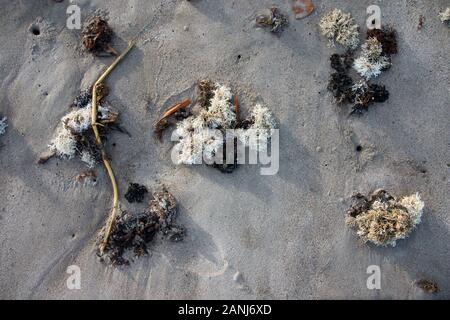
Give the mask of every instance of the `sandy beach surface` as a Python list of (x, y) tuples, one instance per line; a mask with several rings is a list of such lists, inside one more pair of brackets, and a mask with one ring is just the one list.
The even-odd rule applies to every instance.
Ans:
[[(130, 266), (117, 268), (99, 262), (95, 253), (95, 239), (107, 217), (111, 204), (110, 183), (101, 165), (96, 167), (97, 185), (76, 185), (74, 177), (86, 168), (80, 161), (53, 159), (43, 166), (35, 163), (50, 142), (59, 121), (81, 89), (87, 89), (113, 59), (94, 57), (80, 47), (80, 31), (66, 28), (68, 1), (35, 0), (0, 1), (0, 114), (7, 117), (9, 126), (0, 141), (0, 299), (435, 299), (450, 298), (450, 138), (450, 29), (440, 22), (437, 13), (450, 4), (444, 0), (361, 1), (315, 0), (316, 12), (304, 19), (295, 21), (288, 2), (283, 0), (183, 0), (73, 1), (80, 7), (83, 21), (96, 10), (105, 11), (116, 34), (112, 45), (122, 52), (127, 40), (139, 33), (136, 46), (106, 81), (111, 90), (108, 100), (120, 113), (121, 122), (131, 135), (112, 132), (106, 144), (119, 183), (121, 208), (136, 211), (145, 209), (145, 204), (129, 204), (123, 196), (130, 181), (147, 185), (151, 190), (164, 183), (180, 204), (178, 222), (188, 230), (183, 242), (173, 243), (159, 237), (150, 245), (150, 254), (135, 260)], [(244, 114), (255, 101), (263, 101), (274, 113), (280, 125), (280, 168), (275, 176), (260, 176), (260, 166), (240, 166), (232, 175), (204, 166), (177, 166), (172, 163), (169, 135), (161, 142), (154, 138), (153, 124), (170, 104), (192, 95), (195, 81), (206, 78), (228, 84), (239, 97)], [(349, 116), (349, 107), (337, 107), (326, 88), (330, 72), (329, 57), (333, 52), (345, 52), (341, 46), (331, 47), (318, 30), (319, 17), (335, 7), (352, 13), (365, 34), (366, 7), (372, 4), (380, 5), (383, 23), (398, 29), (399, 50), (390, 69), (373, 82), (385, 84), (391, 95), (387, 102), (373, 105), (363, 116)], [(399, 196), (419, 192), (425, 204), (424, 220), (408, 239), (399, 241), (396, 247), (380, 248), (360, 242), (354, 231), (346, 227), (344, 217), (354, 191), (367, 193), (382, 187)], [(289, 16), (290, 25), (278, 36), (254, 26), (255, 15), (274, 3)], [(68, 290), (66, 269), (73, 264), (81, 269), (81, 290)], [(367, 268), (374, 264), (381, 268), (381, 290), (367, 289)], [(425, 278), (437, 282), (440, 293), (426, 294), (413, 283)], [(419, 16), (425, 17), (423, 29), (418, 30)]]

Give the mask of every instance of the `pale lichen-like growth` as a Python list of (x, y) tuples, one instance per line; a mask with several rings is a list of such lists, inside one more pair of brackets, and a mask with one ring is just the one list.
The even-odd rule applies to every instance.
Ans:
[(76, 153), (77, 149), (77, 143), (74, 135), (70, 131), (63, 127), (59, 127), (57, 131), (55, 136), (49, 145), (50, 150), (60, 157), (70, 159), (74, 157)]
[(382, 44), (375, 38), (369, 38), (366, 43), (362, 47), (362, 52), (360, 56), (354, 62), (353, 66), (356, 71), (364, 78), (368, 80), (374, 77), (378, 77), (382, 71), (386, 70), (391, 67), (391, 62), (389, 57), (383, 55), (383, 51)]
[[(258, 104), (251, 110), (249, 118), (243, 121), (238, 121), (236, 114), (238, 110), (237, 103), (233, 105), (232, 101), (233, 95), (229, 87), (221, 84), (207, 85), (211, 91), (207, 94), (203, 93), (200, 97), (199, 111), (178, 123), (172, 138), (178, 142), (174, 150), (175, 151), (173, 160), (179, 164), (201, 164), (203, 159), (209, 164), (217, 165), (222, 160), (221, 156), (232, 151), (226, 150), (227, 139), (236, 138), (247, 146), (255, 150), (266, 150), (268, 139), (271, 135), (271, 129), (275, 129), (277, 126), (275, 119), (271, 111), (265, 106)], [(230, 129), (235, 130), (232, 138)], [(210, 96), (209, 100), (205, 101), (205, 96)], [(226, 169), (227, 173), (231, 167)], [(207, 82), (203, 81), (202, 86)]]
[(439, 15), (441, 22), (447, 24), (450, 28), (450, 7), (447, 7), (445, 10), (440, 12)]
[(250, 149), (255, 150), (263, 151), (267, 150), (267, 141), (270, 137), (272, 132), (270, 131), (277, 128), (277, 123), (273, 114), (269, 108), (260, 104), (256, 104), (251, 111), (250, 116), (245, 122), (248, 124), (245, 129), (241, 129), (238, 135), (240, 141), (249, 147)]
[(421, 221), (424, 205), (418, 193), (398, 199), (393, 197), (383, 190), (379, 190), (367, 198), (361, 195), (357, 195), (358, 203), (352, 206), (348, 213), (346, 220), (346, 224), (357, 230), (357, 235), (365, 242), (371, 242), (380, 246), (395, 246), (397, 240), (404, 239), (412, 232)]
[(1, 135), (5, 134), (6, 130), (6, 129), (8, 126), (7, 122), (7, 118), (5, 116), (4, 118), (0, 120), (0, 135)]
[(355, 22), (353, 17), (348, 13), (343, 13), (340, 9), (335, 9), (321, 18), (319, 25), (322, 35), (323, 35), (332, 41), (336, 41), (346, 47), (353, 50), (357, 48), (359, 44), (359, 27)]
[(198, 115), (189, 117), (178, 124), (175, 134), (180, 139), (177, 148), (180, 153), (178, 159), (180, 164), (200, 164), (204, 154), (206, 159), (212, 159), (216, 153), (223, 145), (223, 136), (213, 130), (219, 130), (223, 131), (234, 127), (236, 123), (236, 115), (231, 100), (232, 96), (231, 89), (224, 85), (216, 84), (209, 105), (208, 109), (202, 109)]
[[(57, 128), (55, 136), (51, 141), (49, 145), (50, 152), (62, 158), (71, 159), (78, 155), (83, 162), (90, 168), (92, 168), (98, 163), (98, 159), (93, 152), (94, 145), (93, 147), (86, 149), (82, 148), (86, 145), (81, 144), (82, 139), (86, 143), (87, 140), (83, 138), (87, 131), (91, 129), (91, 122), (92, 104), (89, 102), (84, 108), (73, 108), (72, 111), (61, 118), (61, 123)], [(116, 119), (117, 115), (107, 108), (106, 107), (98, 106), (98, 120)]]

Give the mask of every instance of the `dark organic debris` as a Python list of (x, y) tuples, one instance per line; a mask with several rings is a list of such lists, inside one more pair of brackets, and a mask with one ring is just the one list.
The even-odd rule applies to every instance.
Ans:
[[(121, 212), (117, 217), (107, 245), (103, 253), (99, 255), (102, 260), (113, 265), (128, 265), (132, 256), (140, 257), (148, 253), (148, 246), (159, 232), (165, 237), (172, 241), (177, 242), (183, 240), (185, 231), (184, 228), (177, 226), (173, 224), (177, 211), (177, 204), (175, 199), (164, 187), (162, 190), (154, 193), (153, 198), (150, 202), (148, 211), (135, 215), (125, 211)], [(105, 230), (103, 229), (98, 240), (101, 244)], [(129, 251), (133, 251), (131, 257)]]
[(351, 89), (354, 84), (352, 79), (345, 73), (336, 72), (331, 74), (328, 85), (328, 90), (331, 91), (334, 97), (340, 103), (346, 101), (350, 95)]
[(431, 294), (439, 292), (439, 289), (437, 284), (433, 281), (425, 279), (422, 279), (416, 282), (416, 284), (417, 286), (427, 293)]
[(367, 39), (374, 38), (375, 38), (382, 44), (383, 54), (387, 55), (387, 56), (398, 53), (398, 49), (395, 29), (386, 27), (382, 29), (369, 29), (367, 32)]
[(99, 55), (105, 52), (112, 55), (118, 55), (117, 52), (110, 45), (113, 35), (113, 31), (109, 26), (107, 20), (98, 15), (88, 18), (82, 31), (82, 43), (85, 48), (89, 51), (97, 55)]
[(378, 200), (382, 202), (386, 202), (394, 199), (387, 191), (383, 190), (378, 190), (373, 193), (367, 197), (359, 193), (355, 194), (353, 197), (354, 203), (348, 211), (347, 213), (349, 216), (354, 218), (361, 214), (370, 209), (374, 203), (374, 202)]
[(258, 15), (256, 18), (256, 24), (259, 26), (269, 28), (271, 32), (276, 33), (282, 31), (284, 27), (288, 25), (288, 20), (286, 16), (280, 12), (280, 10), (276, 7), (270, 7), (267, 13)]
[(386, 90), (385, 86), (376, 84), (366, 83), (361, 84), (353, 87), (349, 96), (348, 95), (349, 102), (353, 103), (351, 114), (360, 114), (368, 110), (370, 104), (375, 103), (382, 103), (388, 100), (389, 96), (389, 92)]
[(337, 54), (332, 54), (330, 58), (331, 63), (331, 67), (340, 73), (344, 73), (352, 67), (354, 60), (353, 55), (349, 52), (341, 55)]
[(85, 90), (87, 91), (82, 91), (74, 100), (71, 106), (73, 108), (83, 108), (85, 107), (91, 102), (92, 98), (91, 90)]
[(143, 201), (145, 194), (149, 192), (148, 191), (146, 187), (142, 185), (136, 184), (138, 183), (130, 183), (128, 190), (125, 195), (126, 200), (130, 203), (134, 203), (135, 202), (140, 203)]

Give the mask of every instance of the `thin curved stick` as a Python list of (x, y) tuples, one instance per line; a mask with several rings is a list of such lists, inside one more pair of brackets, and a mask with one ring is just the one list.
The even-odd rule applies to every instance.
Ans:
[(96, 143), (101, 151), (103, 163), (111, 182), (113, 193), (113, 204), (104, 236), (100, 246), (100, 253), (103, 253), (108, 243), (110, 235), (112, 231), (116, 217), (119, 204), (119, 193), (117, 183), (110, 163), (104, 150), (99, 132), (97, 126), (100, 125), (97, 121), (97, 103), (98, 101), (97, 88), (106, 78), (118, 64), (128, 53), (134, 47), (134, 41), (130, 41), (126, 50), (116, 58), (114, 62), (110, 65), (94, 84), (92, 90), (92, 106), (91, 123), (95, 138)]

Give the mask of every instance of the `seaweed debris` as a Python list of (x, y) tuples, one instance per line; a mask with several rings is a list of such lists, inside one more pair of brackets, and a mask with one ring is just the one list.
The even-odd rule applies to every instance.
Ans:
[(99, 15), (95, 15), (88, 18), (82, 30), (82, 43), (85, 48), (86, 49), (96, 55), (100, 55), (106, 53), (110, 55), (118, 55), (117, 51), (111, 47), (110, 43), (114, 34), (108, 23), (106, 19)]
[(135, 203), (133, 202), (142, 203), (143, 200), (148, 191), (146, 187), (137, 183), (130, 183), (128, 190), (125, 195), (125, 199), (130, 203)]
[[(91, 127), (92, 105), (92, 96), (83, 91), (79, 96), (75, 98), (69, 113), (62, 117), (54, 137), (49, 144), (49, 153), (43, 156), (39, 159), (38, 163), (43, 164), (53, 157), (56, 156), (67, 159), (71, 159), (77, 157), (91, 169), (95, 167), (102, 160), (101, 151), (95, 142), (95, 137)], [(119, 114), (111, 109), (105, 101), (98, 107), (97, 122), (101, 124), (100, 131), (102, 136), (106, 136), (110, 131), (118, 127), (118, 118)]]
[(391, 27), (384, 27), (381, 29), (369, 29), (367, 32), (367, 39), (375, 38), (381, 43), (382, 49), (382, 53), (385, 55), (390, 55), (397, 54), (398, 50), (397, 37), (395, 29)]
[(282, 31), (288, 24), (288, 19), (277, 7), (273, 6), (274, 7), (269, 8), (266, 13), (260, 14), (256, 16), (256, 25), (262, 27), (267, 28), (273, 33), (278, 33)]
[(363, 242), (371, 242), (380, 246), (395, 246), (397, 240), (404, 239), (412, 232), (421, 221), (424, 205), (418, 193), (398, 199), (392, 196), (387, 191), (379, 189), (367, 197), (361, 194), (354, 195), (354, 203), (347, 213), (346, 222), (347, 225), (357, 230), (357, 235), (361, 238)]
[(436, 282), (426, 279), (421, 279), (416, 282), (416, 285), (421, 289), (427, 293), (432, 294), (437, 293), (439, 292), (439, 288)]
[(354, 50), (358, 47), (359, 43), (359, 28), (354, 19), (349, 13), (345, 13), (338, 9), (334, 9), (322, 17), (320, 21), (319, 25), (322, 35), (329, 39), (333, 43), (335, 41), (341, 44), (348, 49)]
[(445, 24), (450, 27), (450, 7), (447, 7), (447, 8), (439, 13), (439, 15), (441, 22)]
[[(368, 40), (362, 47), (361, 55), (355, 59), (353, 57), (353, 51), (349, 50), (344, 54), (332, 54), (330, 58), (331, 68), (335, 70), (330, 76), (327, 88), (333, 95), (337, 103), (348, 103), (352, 104), (352, 109), (350, 114), (361, 114), (369, 109), (369, 106), (374, 103), (383, 103), (389, 99), (389, 93), (385, 86), (381, 84), (374, 84), (368, 81), (372, 78), (376, 77), (391, 67), (391, 55), (398, 52), (396, 36), (395, 30), (391, 28), (378, 29), (368, 30), (367, 34)], [(361, 80), (354, 80), (350, 74), (350, 70), (353, 67), (362, 78)]]
[(5, 117), (2, 118), (0, 115), (0, 135), (1, 135), (5, 134), (6, 130), (6, 129), (8, 126), (7, 122), (7, 118)]
[[(103, 250), (99, 250), (98, 255), (102, 261), (117, 266), (130, 264), (130, 260), (134, 257), (140, 257), (149, 253), (149, 245), (159, 233), (170, 240), (176, 242), (183, 240), (185, 232), (184, 228), (175, 225), (174, 223), (177, 213), (177, 203), (174, 197), (164, 188), (153, 193), (153, 198), (149, 203), (149, 207), (147, 211), (137, 214), (133, 214), (129, 212), (125, 211), (120, 212), (115, 218), (114, 224), (106, 246)], [(99, 233), (98, 243), (101, 245), (104, 241), (106, 231), (106, 227)]]
[[(213, 85), (208, 80), (198, 81), (199, 87), (199, 96), (196, 104), (192, 109), (192, 114), (178, 123), (174, 135), (178, 140), (176, 146), (173, 160), (179, 164), (200, 164), (204, 161), (224, 173), (230, 173), (237, 167), (236, 142), (241, 141), (254, 150), (258, 150), (258, 143), (261, 151), (262, 146), (270, 137), (272, 129), (276, 129), (277, 125), (272, 112), (266, 107), (259, 104), (255, 105), (247, 119), (240, 121), (239, 112), (239, 106), (236, 96), (233, 102), (233, 94), (228, 86), (217, 83)], [(233, 128), (237, 133), (234, 139), (235, 150), (227, 150), (227, 132)], [(227, 154), (234, 155), (234, 162), (227, 162)]]

